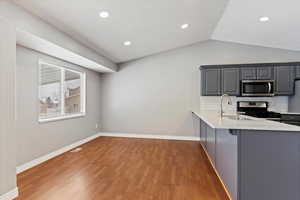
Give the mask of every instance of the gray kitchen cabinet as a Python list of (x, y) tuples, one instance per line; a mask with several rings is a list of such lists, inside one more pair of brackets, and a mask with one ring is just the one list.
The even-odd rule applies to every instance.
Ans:
[(201, 119), (202, 126), (201, 130), (207, 134), (200, 137), (206, 137), (207, 145), (206, 151), (217, 174), (220, 178), (232, 200), (284, 200), (282, 199), (292, 200), (300, 198), (300, 171), (299, 173), (300, 163), (299, 155), (300, 149), (300, 132), (264, 130), (254, 130), (236, 129), (213, 128), (206, 123)]
[(241, 71), (242, 80), (269, 80), (274, 79), (274, 67), (243, 67), (242, 66)]
[(288, 66), (279, 66), (275, 68), (275, 82), (276, 80), (275, 89), (275, 94), (277, 95), (286, 96), (293, 95), (294, 93), (294, 78), (295, 74), (294, 71), (294, 67)]
[(206, 149), (206, 136), (207, 138), (206, 133), (206, 127), (207, 127), (206, 123), (202, 120), (200, 120), (200, 141), (203, 147)]
[(232, 135), (228, 129), (222, 129), (216, 131), (216, 168), (220, 177), (225, 185), (226, 188), (233, 200), (237, 200), (238, 186), (238, 140), (236, 135)]
[(300, 159), (299, 155), (300, 149), (300, 136), (298, 131), (295, 135), (290, 132), (278, 131), (261, 131), (241, 130), (238, 136), (239, 150), (239, 186), (238, 184), (239, 195), (238, 200), (300, 200), (300, 171), (299, 173), (300, 165)]
[(204, 69), (206, 70), (202, 70), (202, 95), (205, 96), (217, 96), (221, 95), (221, 69)]
[(233, 96), (238, 96), (240, 93), (240, 72), (239, 68), (225, 68), (223, 69), (222, 70), (222, 94), (227, 94)]
[(257, 70), (257, 79), (260, 80), (270, 80), (274, 79), (274, 67), (258, 67)]
[(300, 79), (300, 66), (296, 66), (296, 79)]
[(215, 135), (216, 137), (215, 133), (215, 129), (211, 128), (213, 127), (207, 126), (206, 129), (206, 135), (207, 133), (206, 142), (206, 149), (209, 156), (211, 160), (213, 165), (215, 166), (215, 153), (216, 155), (215, 149), (216, 143), (215, 145), (216, 140)]
[(241, 70), (241, 76), (242, 80), (256, 80), (257, 78), (257, 72), (256, 67), (242, 67)]
[(259, 63), (257, 64), (247, 64), (225, 65), (209, 65), (201, 66), (201, 91), (202, 96), (220, 96), (223, 94), (228, 94), (232, 96), (240, 96), (241, 80), (274, 80), (274, 91), (275, 95), (284, 96), (293, 96), (295, 93), (294, 89), (295, 87), (295, 80), (300, 80), (300, 63)]

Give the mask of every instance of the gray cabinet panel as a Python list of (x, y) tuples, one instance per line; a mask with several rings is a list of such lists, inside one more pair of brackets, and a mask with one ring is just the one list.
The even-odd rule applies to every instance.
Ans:
[(300, 79), (300, 66), (282, 65), (282, 66), (274, 64), (274, 65), (253, 64), (252, 66), (241, 67), (237, 65), (232, 66), (212, 66), (212, 68), (201, 68), (201, 88), (203, 96), (220, 96), (225, 93), (234, 96), (240, 96), (240, 80), (275, 80), (275, 95), (286, 96), (290, 96), (294, 95), (294, 85), (295, 79)]
[(200, 141), (203, 147), (206, 149), (206, 136), (207, 138), (206, 133), (206, 127), (207, 127), (206, 123), (202, 120), (200, 122)]
[(300, 66), (296, 66), (296, 78), (299, 79), (300, 79)]
[(241, 70), (241, 76), (242, 80), (253, 80), (257, 79), (257, 71), (255, 67), (242, 67)]
[(239, 68), (224, 68), (222, 71), (222, 93), (234, 96), (238, 96), (240, 93), (240, 72)]
[(275, 92), (276, 95), (293, 95), (294, 93), (294, 75), (295, 75), (294, 71), (294, 67), (288, 66), (280, 66), (275, 68), (275, 79), (276, 83)]
[(232, 200), (237, 200), (238, 184), (238, 149), (237, 136), (235, 135), (230, 134), (229, 130), (224, 129), (222, 130), (217, 130), (216, 135), (216, 166), (218, 173), (226, 187), (232, 198)]
[(239, 174), (239, 200), (293, 200), (300, 199), (300, 153), (300, 136), (298, 133), (294, 134), (287, 132), (272, 132), (267, 133), (264, 131), (251, 131), (243, 130), (239, 138), (239, 157), (240, 161)]
[(270, 80), (274, 79), (274, 67), (258, 67), (257, 70), (257, 79), (262, 80)]
[(216, 146), (215, 141), (215, 129), (214, 129), (209, 126), (206, 127), (207, 138), (206, 142), (207, 152), (214, 166), (215, 166), (215, 144)]
[(206, 70), (202, 70), (202, 95), (205, 96), (217, 96), (221, 95), (221, 69), (204, 69)]

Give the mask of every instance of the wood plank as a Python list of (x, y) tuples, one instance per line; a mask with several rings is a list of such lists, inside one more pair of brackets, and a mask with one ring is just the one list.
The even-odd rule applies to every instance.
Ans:
[(43, 199), (54, 200), (68, 199), (77, 200), (94, 200), (98, 199), (105, 200), (136, 200), (140, 199), (147, 200), (228, 200), (226, 194), (206, 157), (205, 153), (201, 147), (199, 142), (139, 139), (101, 137), (81, 146), (83, 150), (77, 153), (68, 152), (46, 162), (23, 173), (18, 176), (18, 186), (20, 191), (20, 195), (16, 200), (39, 200)]

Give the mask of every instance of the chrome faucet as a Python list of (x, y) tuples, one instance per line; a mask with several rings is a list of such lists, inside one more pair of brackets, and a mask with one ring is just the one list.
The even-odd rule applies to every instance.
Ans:
[(221, 118), (223, 118), (225, 112), (223, 110), (223, 100), (226, 96), (228, 99), (227, 105), (228, 103), (228, 105), (232, 105), (232, 101), (229, 95), (227, 94), (223, 94), (221, 97), (220, 108), (221, 106)]

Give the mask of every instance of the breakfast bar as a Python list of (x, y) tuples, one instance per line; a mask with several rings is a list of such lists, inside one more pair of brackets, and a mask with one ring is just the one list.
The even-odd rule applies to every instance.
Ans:
[(197, 117), (200, 122), (200, 140), (202, 148), (204, 149), (212, 165), (232, 200), (281, 200), (286, 199), (290, 200), (297, 199), (300, 195), (300, 127), (248, 116), (239, 116), (237, 119), (235, 115), (225, 115), (222, 119), (219, 112), (210, 110), (203, 110), (199, 111), (192, 111), (193, 115)]

